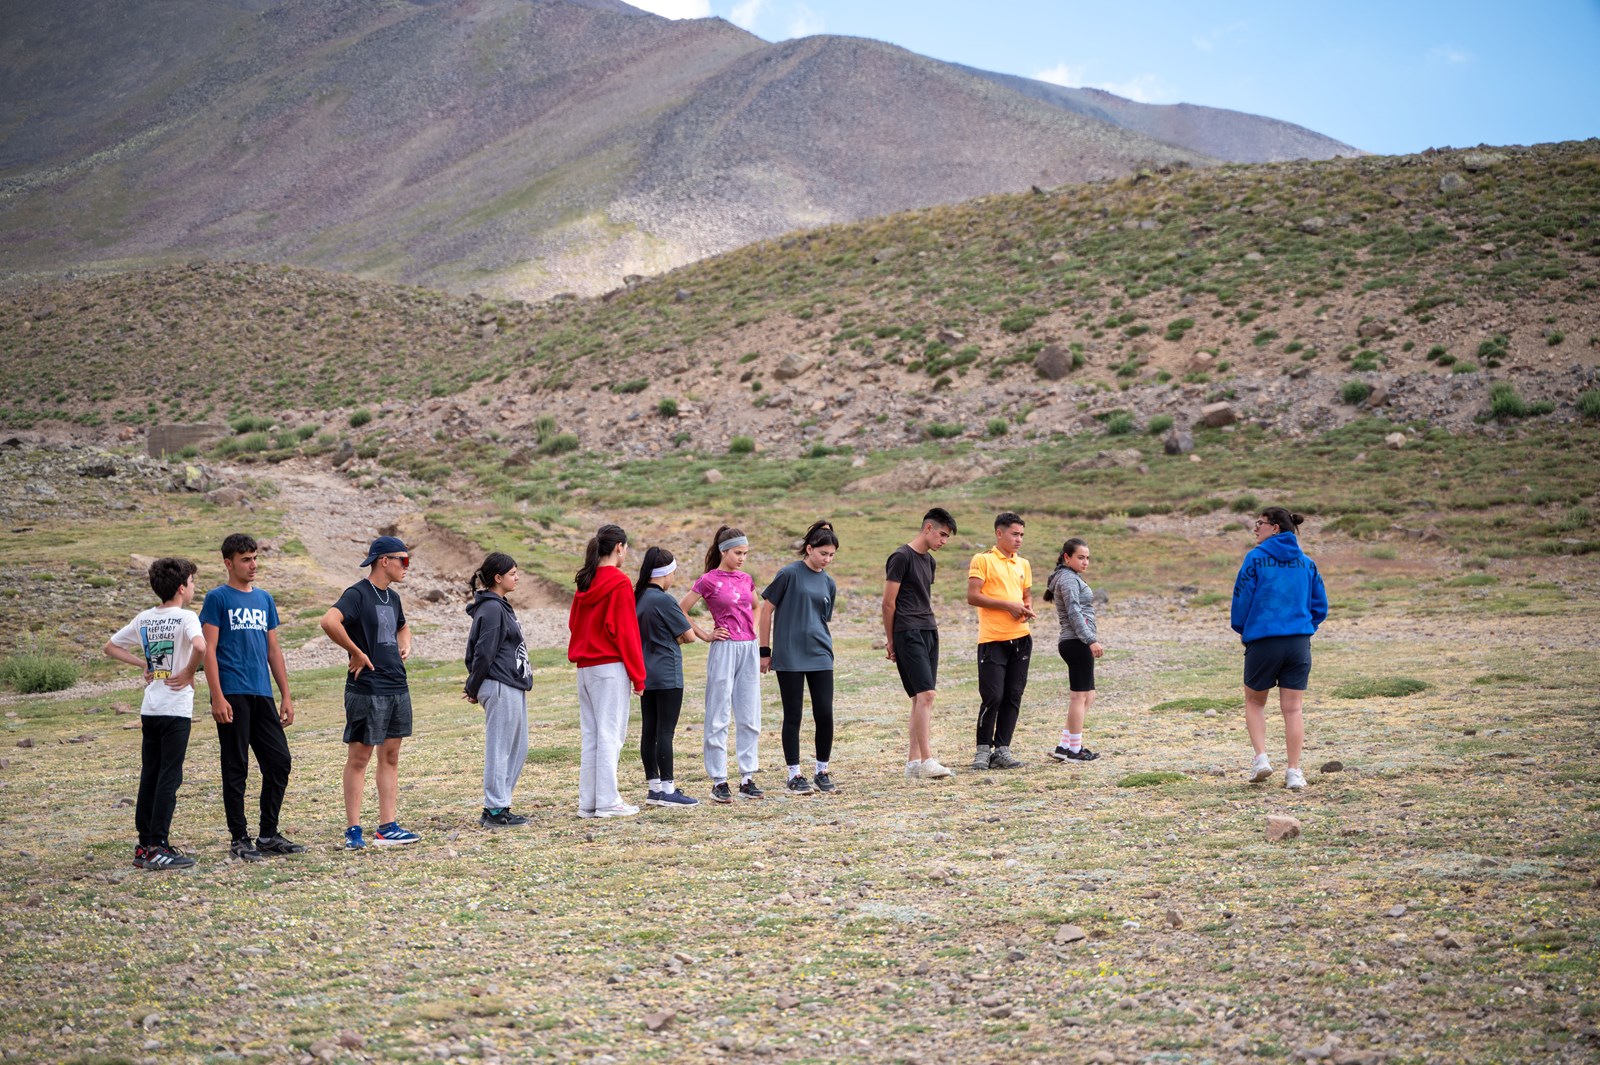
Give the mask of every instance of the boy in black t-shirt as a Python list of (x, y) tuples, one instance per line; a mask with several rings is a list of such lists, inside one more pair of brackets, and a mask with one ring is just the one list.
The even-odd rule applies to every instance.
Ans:
[(912, 699), (906, 777), (914, 779), (937, 779), (954, 775), (940, 763), (930, 753), (931, 710), (935, 699), (939, 648), (937, 626), (931, 603), (931, 588), (936, 568), (932, 553), (943, 547), (956, 531), (956, 522), (946, 510), (937, 507), (927, 511), (917, 536), (888, 556), (882, 604), (882, 617), (887, 646), (887, 659), (895, 663), (907, 695)]
[(380, 752), (376, 774), (380, 822), (372, 840), (379, 845), (404, 845), (419, 842), (420, 836), (399, 826), (397, 819), (398, 765), (401, 743), (412, 731), (412, 709), (404, 663), (411, 651), (411, 635), (395, 585), (403, 582), (411, 560), (408, 547), (398, 537), (382, 536), (373, 541), (362, 566), (370, 567), (368, 576), (347, 589), (321, 619), (322, 630), (350, 656), (345, 691), (347, 761), (343, 772), (343, 790), (347, 816), (346, 849), (359, 850), (367, 846), (359, 823), (367, 766), (375, 750)]

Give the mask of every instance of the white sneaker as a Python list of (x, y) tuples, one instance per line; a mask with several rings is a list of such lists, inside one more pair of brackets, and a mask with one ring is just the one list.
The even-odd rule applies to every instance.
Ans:
[(954, 776), (953, 771), (944, 766), (935, 759), (930, 758), (921, 762), (918, 768), (918, 777), (922, 779), (942, 779)]
[(1273, 771), (1268, 755), (1264, 753), (1255, 757), (1246, 778), (1253, 783), (1263, 782), (1271, 776)]
[(622, 817), (633, 816), (640, 812), (639, 807), (624, 803), (620, 803), (614, 806), (595, 810), (592, 816), (598, 818)]
[(923, 763), (919, 760), (909, 760), (906, 766), (905, 775), (908, 779), (916, 779), (920, 777), (920, 768)]
[(1292, 790), (1300, 790), (1306, 787), (1306, 780), (1303, 771), (1298, 768), (1291, 767), (1286, 770), (1285, 788)]

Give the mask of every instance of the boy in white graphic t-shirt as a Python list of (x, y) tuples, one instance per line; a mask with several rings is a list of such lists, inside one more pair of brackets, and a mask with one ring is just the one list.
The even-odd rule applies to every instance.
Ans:
[(195, 595), (195, 564), (185, 559), (161, 558), (150, 565), (149, 582), (162, 605), (142, 611), (104, 645), (104, 654), (139, 668), (145, 673), (146, 685), (141, 709), (142, 765), (135, 815), (139, 841), (134, 854), (134, 866), (154, 870), (193, 867), (195, 860), (171, 845), (168, 838), (191, 728), (195, 673), (204, 658), (205, 642), (198, 615), (185, 608)]

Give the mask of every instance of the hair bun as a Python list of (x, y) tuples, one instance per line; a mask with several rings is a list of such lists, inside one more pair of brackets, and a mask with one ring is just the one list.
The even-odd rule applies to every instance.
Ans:
[(1302, 515), (1295, 513), (1291, 513), (1290, 516), (1293, 523), (1297, 528), (1302, 525), (1305, 519)]

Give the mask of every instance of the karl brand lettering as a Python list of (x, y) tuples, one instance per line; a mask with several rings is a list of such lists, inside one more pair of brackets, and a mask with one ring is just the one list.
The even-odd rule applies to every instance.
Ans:
[(229, 627), (233, 630), (248, 630), (265, 631), (267, 627), (267, 614), (265, 610), (254, 608), (228, 608)]

